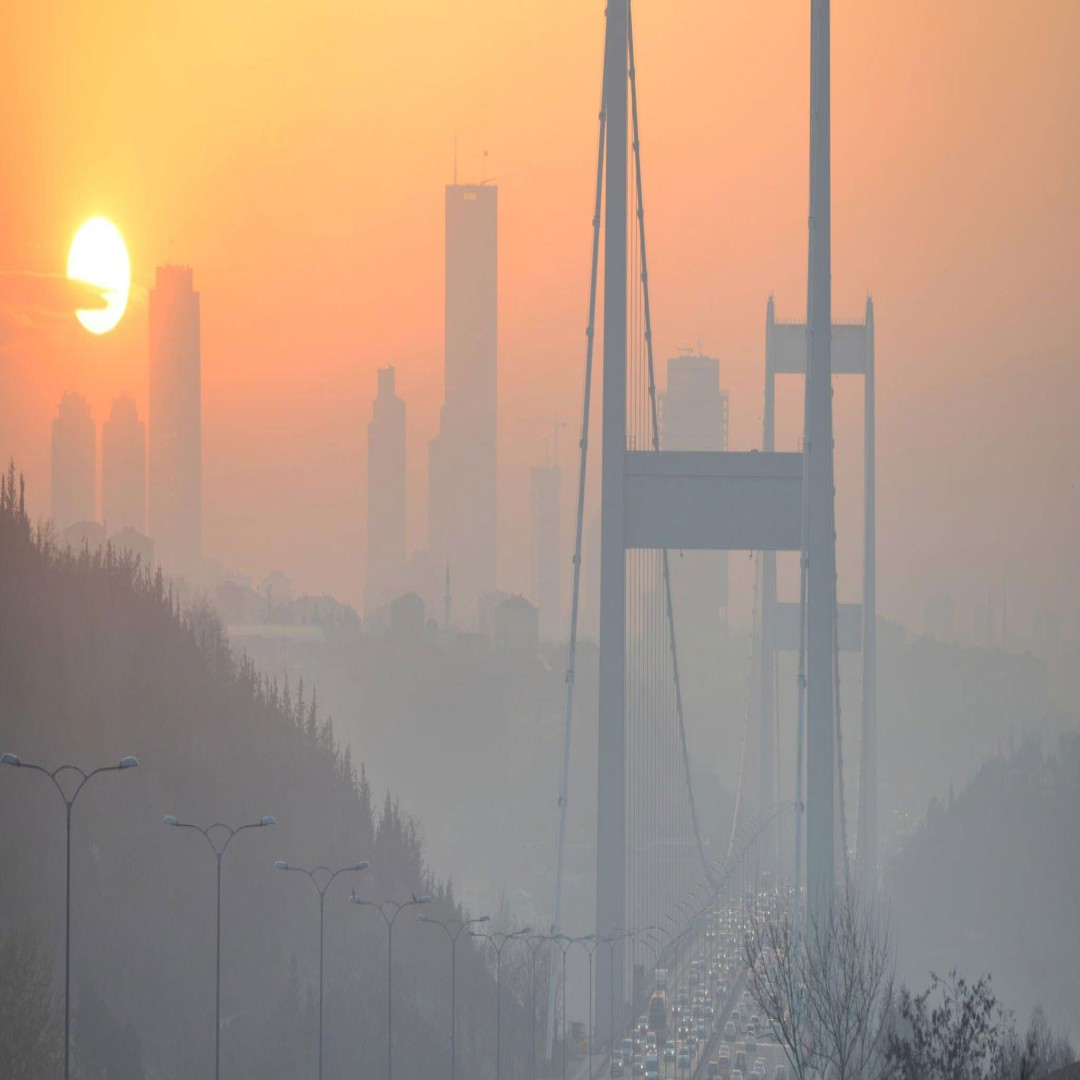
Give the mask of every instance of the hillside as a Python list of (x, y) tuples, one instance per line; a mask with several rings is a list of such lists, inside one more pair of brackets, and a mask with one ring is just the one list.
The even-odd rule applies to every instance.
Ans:
[(1019, 1017), (1026, 1017), (1041, 1001), (1051, 1022), (1075, 1038), (1080, 1031), (1080, 937), (1076, 915), (1080, 908), (1080, 855), (1075, 824), (1080, 820), (1080, 735), (1063, 736), (1055, 752), (1045, 752), (1031, 739), (1010, 755), (989, 760), (971, 781), (952, 801), (932, 803), (926, 821), (889, 865), (887, 883), (899, 954), (900, 972), (912, 985), (923, 986), (931, 969), (940, 973), (956, 968), (971, 975), (992, 973), (996, 995)]
[[(304, 878), (274, 871), (274, 860), (339, 866), (370, 858), (371, 870), (339, 878), (327, 895), (326, 1066), (328, 1074), (379, 1074), (385, 1067), (385, 927), (375, 911), (346, 904), (350, 888), (373, 900), (432, 893), (432, 917), (458, 915), (451, 888), (434, 882), (425, 866), (419, 827), (388, 797), (375, 809), (370, 781), (339, 743), (308, 689), (272, 685), (230, 652), (218, 622), (205, 611), (178, 611), (160, 574), (152, 577), (129, 558), (58, 550), (46, 534), (31, 528), (11, 469), (0, 500), (0, 745), (28, 762), (110, 764), (126, 753), (138, 755), (140, 768), (97, 778), (81, 792), (74, 812), (72, 956), (77, 1075), (176, 1078), (210, 1074), (213, 1052), (215, 866), (212, 854), (197, 833), (163, 827), (165, 813), (202, 824), (251, 821), (273, 813), (279, 824), (238, 836), (223, 861), (222, 1069), (230, 1077), (290, 1078), (314, 1072), (318, 897)], [(36, 935), (53, 953), (57, 983), (63, 973), (64, 809), (46, 777), (6, 766), (0, 770), (0, 934)], [(432, 1075), (445, 1068), (448, 1025), (448, 956), (442, 932), (420, 926), (406, 912), (394, 935), (395, 1067), (402, 1076)], [(493, 984), (481, 954), (462, 941), (458, 970), (462, 1075), (487, 1076), (493, 1043)], [(522, 1022), (507, 1000), (503, 1026)]]

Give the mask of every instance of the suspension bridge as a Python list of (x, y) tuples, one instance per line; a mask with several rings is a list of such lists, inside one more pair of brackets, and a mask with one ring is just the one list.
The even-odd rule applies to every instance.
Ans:
[[(830, 165), (830, 0), (811, 0), (810, 192), (806, 318), (797, 324), (777, 321), (771, 296), (766, 315), (764, 415), (761, 450), (664, 450), (658, 413), (634, 34), (630, 0), (608, 0), (599, 111), (566, 699), (552, 931), (561, 932), (563, 877), (591, 401), (597, 330), (601, 330), (601, 541), (595, 939), (612, 942), (610, 963), (598, 965), (592, 1012), (598, 1044), (612, 1045), (641, 996), (646, 953), (657, 945), (630, 928), (656, 928), (701, 904), (702, 897), (747, 897), (748, 867), (787, 883), (812, 908), (829, 904), (837, 876), (850, 872), (839, 702), (840, 653), (861, 651), (862, 671), (857, 810), (857, 873), (873, 883), (877, 867), (875, 648), (874, 325), (871, 300), (860, 324), (832, 324), (831, 306)], [(726, 850), (710, 859), (695, 797), (679, 661), (679, 615), (672, 600), (670, 551), (751, 551), (755, 564), (753, 627), (734, 814)], [(837, 604), (832, 376), (862, 376), (865, 388), (864, 559), (861, 603)], [(803, 439), (798, 452), (776, 450), (776, 380), (781, 375), (804, 376)], [(797, 748), (792, 802), (778, 803), (778, 730), (790, 721)], [(778, 656), (787, 651), (798, 655), (794, 717), (780, 714)], [(799, 597), (785, 602), (777, 596), (777, 553), (799, 553)], [(759, 774), (754, 795), (744, 773), (755, 725)], [(547, 1045), (554, 1044), (555, 982), (549, 987)], [(710, 721), (735, 729), (720, 715)]]

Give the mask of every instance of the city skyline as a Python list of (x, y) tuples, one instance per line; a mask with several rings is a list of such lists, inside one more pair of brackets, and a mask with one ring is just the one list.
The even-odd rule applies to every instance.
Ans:
[[(278, 567), (314, 592), (333, 590), (360, 606), (364, 575), (363, 431), (356, 415), (377, 366), (393, 361), (410, 411), (410, 551), (425, 545), (427, 451), (440, 403), (442, 254), (428, 242), (441, 228), (441, 189), (451, 173), (453, 133), (459, 131), (461, 177), (479, 181), (485, 166), (504, 192), (500, 264), (500, 587), (528, 592), (528, 475), (543, 456), (541, 431), (523, 423), (556, 410), (576, 420), (580, 396), (582, 256), (587, 247), (590, 120), (568, 104), (597, 93), (590, 57), (600, 45), (588, 12), (557, 11), (537, 25), (536, 41), (519, 39), (495, 5), (477, 5), (504, 46), (499, 55), (465, 67), (441, 46), (464, 31), (437, 21), (408, 60), (447, 79), (443, 97), (413, 85), (401, 106), (420, 119), (415, 143), (395, 149), (384, 122), (364, 117), (357, 139), (325, 141), (344, 112), (314, 119), (325, 104), (325, 84), (297, 99), (316, 140), (285, 140), (279, 169), (303, 166), (321, 187), (250, 197), (258, 155), (236, 157), (236, 176), (212, 199), (182, 125), (158, 162), (133, 146), (130, 160), (113, 155), (100, 119), (83, 132), (74, 120), (117, 104), (121, 124), (167, 119), (181, 107), (153, 77), (138, 100), (117, 101), (112, 83), (91, 89), (63, 133), (80, 184), (38, 191), (34, 178), (58, 151), (40, 147), (19, 158), (3, 182), (6, 202), (23, 210), (0, 242), (4, 266), (45, 272), (58, 266), (74, 225), (94, 209), (114, 215), (132, 246), (133, 288), (129, 310), (116, 331), (99, 340), (52, 330), (45, 342), (4, 344), (10, 390), (0, 405), (0, 449), (27, 470), (35, 515), (49, 508), (49, 420), (64, 388), (79, 389), (100, 419), (117, 393), (130, 392), (146, 418), (146, 295), (155, 265), (179, 260), (194, 265), (204, 296), (204, 417), (206, 552), (260, 576)], [(1076, 224), (1064, 211), (1076, 150), (1052, 136), (1075, 127), (1076, 77), (1063, 52), (1079, 18), (1071, 4), (1048, 3), (1041, 19), (1017, 24), (995, 6), (976, 26), (924, 2), (902, 12), (837, 12), (837, 99), (836, 318), (857, 315), (871, 286), (880, 307), (880, 611), (918, 629), (926, 601), (946, 582), (955, 598), (957, 628), (966, 635), (990, 583), (1010, 578), (1010, 623), (1023, 629), (1044, 608), (1074, 626), (1080, 583), (1068, 555), (1076, 543), (1076, 501), (1055, 499), (1049, 477), (1078, 467), (1066, 409), (1076, 392), (1066, 283), (1075, 277)], [(773, 290), (780, 316), (798, 317), (806, 265), (798, 244), (805, 170), (805, 14), (741, 13), (738, 28), (757, 48), (725, 65), (695, 64), (690, 81), (665, 78), (711, 39), (730, 41), (735, 15), (709, 12), (696, 35), (680, 20), (666, 28), (645, 8), (640, 19), (651, 222), (666, 241), (652, 253), (658, 350), (662, 357), (699, 338), (730, 374), (734, 446), (755, 446), (759, 435), (763, 300)], [(321, 507), (342, 486), (359, 492), (352, 508), (322, 512), (311, 534), (284, 519), (272, 496), (277, 484), (304, 485)], [(978, 237), (985, 221), (1000, 220), (1018, 184), (1026, 191), (1024, 224), (999, 236), (994, 258), (959, 263), (940, 255)], [(566, 75), (542, 110), (524, 74), (556, 37), (570, 49)], [(859, 431), (838, 420), (839, 515), (857, 521), (857, 478), (843, 457), (859, 444)], [(34, 81), (26, 65), (83, 64), (63, 27), (46, 54), (11, 57), (4, 78)], [(364, 101), (364, 75), (344, 45), (321, 60), (326, 80)], [(270, 19), (247, 45), (258, 86), (278, 68), (270, 59), (288, 29)], [(400, 57), (401, 20), (372, 29), (350, 14), (340, 29)], [(536, 136), (524, 141), (484, 90), (496, 75)], [(881, 91), (871, 104), (862, 93), (865, 47), (887, 38), (888, 54), (874, 53)], [(703, 131), (691, 130), (682, 107), (696, 94), (723, 103)], [(975, 57), (996, 55), (1018, 41), (1026, 58), (1004, 81)], [(144, 72), (152, 54), (112, 42), (105, 49), (120, 72)], [(231, 64), (219, 57), (193, 93), (204, 101), (231, 79)], [(703, 170), (687, 170), (683, 151), (703, 134), (733, 151), (708, 150)], [(288, 71), (313, 71), (315, 39), (301, 34)], [(892, 172), (897, 138), (908, 166), (926, 178), (915, 191)], [(227, 124), (212, 120), (201, 133), (215, 156), (229, 146)], [(858, 553), (840, 543), (841, 581), (857, 582)], [(751, 89), (745, 115), (732, 112), (729, 86), (741, 80)], [(933, 287), (913, 287), (917, 252), (928, 252)], [(766, 77), (766, 55), (787, 58), (783, 87)], [(1008, 104), (1021, 77), (1033, 125)], [(255, 130), (277, 97), (244, 105)], [(993, 495), (1016, 499), (1017, 512), (1001, 522)], [(294, 268), (314, 259), (327, 273), (300, 280)], [(311, 169), (308, 157), (323, 161), (333, 147), (337, 166)], [(943, 432), (957, 416), (961, 434), (953, 448)], [(544, 112), (566, 117), (558, 141)], [(988, 537), (972, 560), (964, 554), (972, 537)], [(48, 100), (64, 101), (67, 84), (55, 80)], [(890, 200), (895, 212), (883, 216), (871, 190)], [(38, 15), (18, 13), (30, 41)], [(999, 431), (1015, 432), (1017, 449), (1007, 452)], [(41, 119), (37, 103), (11, 123)], [(1002, 162), (996, 153), (1004, 138), (1016, 151)], [(370, 152), (382, 153), (387, 168), (370, 169)], [(947, 451), (948, 470), (928, 466)], [(269, 240), (264, 221), (284, 222)], [(979, 117), (1000, 117), (992, 134)]]

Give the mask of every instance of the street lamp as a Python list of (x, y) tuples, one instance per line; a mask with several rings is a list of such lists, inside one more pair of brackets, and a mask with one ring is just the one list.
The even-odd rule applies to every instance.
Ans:
[(276, 870), (298, 872), (306, 876), (314, 884), (319, 896), (319, 991), (318, 1052), (318, 1076), (321, 1080), (323, 1071), (323, 997), (324, 969), (324, 921), (325, 895), (330, 885), (337, 876), (345, 873), (362, 871), (368, 868), (370, 864), (367, 860), (361, 860), (354, 864), (342, 867), (336, 870), (321, 866), (310, 869), (291, 866), (284, 860), (277, 860), (274, 865)]
[(535, 970), (537, 953), (541, 946), (553, 941), (552, 936), (547, 934), (534, 934), (525, 940), (530, 953), (530, 1004), (531, 1026), (530, 1032), (531, 1070), (531, 1080), (536, 1080), (537, 1071), (536, 1028), (537, 1024), (536, 1009), (536, 974)]
[(563, 960), (562, 971), (562, 1001), (563, 1005), (562, 1028), (562, 1079), (566, 1080), (569, 1043), (567, 1031), (566, 972), (567, 965), (566, 963), (568, 951), (577, 940), (561, 933), (557, 933), (553, 937), (561, 952)]
[[(215, 1018), (215, 1080), (220, 1077), (220, 1008), (221, 986), (221, 873), (223, 856), (233, 838), (241, 832), (252, 829), (269, 827), (277, 824), (273, 815), (264, 815), (260, 820), (235, 827), (220, 822), (204, 827), (182, 821), (172, 814), (164, 816), (163, 824), (169, 827), (193, 830), (204, 837), (214, 854), (216, 861), (217, 911), (216, 918), (216, 969)], [(214, 835), (224, 835), (224, 841), (219, 845)]]
[(448, 920), (444, 921), (429, 917), (426, 913), (421, 913), (416, 916), (417, 921), (441, 927), (446, 932), (451, 944), (451, 1080), (456, 1079), (456, 942), (462, 931), (473, 925), (487, 923), (490, 917), (485, 915), (465, 920)]
[(388, 1055), (387, 1072), (388, 1080), (392, 1080), (392, 957), (393, 925), (401, 911), (413, 906), (431, 903), (431, 897), (426, 895), (418, 898), (414, 895), (409, 901), (401, 902), (390, 900), (379, 903), (358, 898), (354, 892), (349, 898), (349, 902), (354, 905), (370, 907), (378, 911), (387, 926), (388, 936), (387, 990), (388, 996), (388, 1020), (387, 1043)]
[(496, 984), (497, 1004), (497, 1035), (496, 1058), (496, 1080), (501, 1080), (501, 961), (502, 949), (509, 941), (522, 938), (531, 933), (532, 927), (526, 927), (508, 934), (499, 932), (488, 934), (470, 930), (467, 935), (472, 938), (485, 940), (495, 949), (497, 960)]
[[(598, 941), (595, 934), (590, 934), (574, 939), (574, 943), (580, 944), (587, 953), (589, 963), (588, 988), (588, 1080), (593, 1080), (592, 1068), (593, 1056), (592, 1042), (593, 1038), (593, 963), (595, 951)], [(565, 1011), (565, 994), (564, 996), (564, 1013)]]
[[(0, 756), (0, 764), (40, 772), (51, 780), (65, 803), (66, 811), (66, 850), (65, 937), (64, 1039), (65, 1053), (64, 1078), (69, 1080), (70, 1074), (70, 940), (71, 918), (71, 856), (72, 812), (74, 804), (83, 787), (94, 777), (102, 773), (122, 771), (139, 766), (137, 758), (132, 755), (122, 757), (116, 765), (98, 767), (88, 772), (75, 764), (64, 764), (52, 770), (35, 763), (23, 762), (17, 754), (5, 753)], [(57, 778), (64, 772), (73, 772), (80, 777), (70, 797)]]
[(632, 940), (636, 933), (636, 930), (615, 927), (612, 934), (605, 939), (609, 946), (609, 955), (610, 975), (609, 979), (611, 1020), (611, 1051), (614, 1055), (617, 1034), (615, 1018), (614, 963), (614, 953), (616, 944), (620, 944), (628, 938)]

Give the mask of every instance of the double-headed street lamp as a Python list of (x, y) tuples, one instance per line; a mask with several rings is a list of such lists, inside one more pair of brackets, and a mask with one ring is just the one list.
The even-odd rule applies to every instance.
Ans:
[(496, 983), (497, 1007), (496, 1080), (501, 1080), (501, 957), (503, 947), (510, 941), (523, 938), (532, 932), (532, 927), (525, 927), (520, 930), (509, 933), (498, 932), (490, 934), (474, 931), (467, 932), (470, 938), (485, 940), (495, 951), (497, 960)]
[[(599, 942), (595, 934), (590, 934), (574, 939), (574, 943), (582, 945), (587, 954), (589, 963), (588, 986), (588, 1080), (593, 1080), (592, 1066), (593, 1052), (592, 1042), (593, 1038), (593, 967), (595, 950)], [(564, 997), (564, 1012), (565, 1010), (565, 995)]]
[(355, 905), (370, 907), (378, 911), (387, 926), (388, 936), (388, 952), (387, 975), (388, 1017), (387, 1046), (388, 1053), (387, 1074), (388, 1080), (392, 1080), (392, 957), (393, 926), (399, 914), (409, 907), (431, 903), (431, 897), (426, 895), (418, 898), (414, 895), (410, 900), (403, 902), (390, 900), (379, 903), (358, 898), (354, 892), (349, 898), (349, 902)]
[(490, 917), (485, 915), (465, 920), (441, 920), (432, 918), (425, 913), (421, 913), (416, 916), (417, 921), (441, 927), (446, 933), (450, 941), (451, 953), (451, 1080), (456, 1080), (456, 942), (462, 931), (474, 925), (488, 922)]
[[(221, 872), (224, 853), (235, 836), (246, 830), (269, 827), (276, 824), (276, 819), (271, 815), (265, 815), (258, 821), (234, 827), (218, 822), (205, 827), (182, 821), (173, 815), (165, 815), (162, 824), (173, 828), (190, 829), (202, 835), (215, 855), (217, 895), (216, 908), (216, 949), (215, 1034), (215, 1080), (220, 1077), (220, 1028), (221, 966)], [(220, 844), (214, 837), (225, 836)]]
[[(65, 954), (64, 1025), (65, 1080), (69, 1080), (70, 1074), (70, 940), (71, 918), (71, 856), (72, 812), (74, 804), (83, 787), (94, 777), (103, 773), (122, 771), (139, 766), (137, 758), (131, 755), (122, 757), (116, 765), (98, 767), (88, 772), (75, 764), (64, 764), (51, 770), (41, 765), (22, 761), (17, 754), (5, 753), (0, 756), (0, 764), (38, 772), (48, 777), (57, 789), (66, 806), (66, 839)], [(57, 777), (67, 772), (72, 772), (79, 778), (73, 791), (69, 796)]]
[(536, 1008), (536, 959), (538, 950), (544, 945), (553, 941), (552, 935), (546, 934), (533, 934), (526, 939), (526, 945), (530, 953), (530, 1008), (531, 1024), (530, 1028), (531, 1080), (536, 1080), (537, 1071), (536, 1030), (537, 1025)]
[(284, 860), (277, 860), (274, 865), (276, 870), (297, 872), (306, 876), (314, 884), (319, 896), (319, 995), (318, 1046), (318, 1076), (321, 1080), (323, 1071), (323, 995), (324, 973), (324, 923), (325, 895), (331, 883), (341, 874), (366, 870), (370, 863), (366, 860), (334, 870), (321, 865), (312, 869), (291, 866)]
[(609, 960), (610, 972), (609, 983), (610, 991), (611, 1051), (614, 1055), (618, 1032), (615, 1020), (615, 1007), (614, 952), (617, 944), (621, 944), (628, 938), (633, 939), (637, 931), (616, 927), (610, 935), (604, 939), (609, 947)]
[(562, 1055), (562, 1080), (566, 1080), (567, 1074), (567, 1063), (569, 1047), (569, 1039), (567, 1029), (566, 971), (567, 967), (567, 953), (577, 940), (567, 935), (562, 933), (556, 933), (553, 937), (553, 941), (559, 948), (562, 955)]

